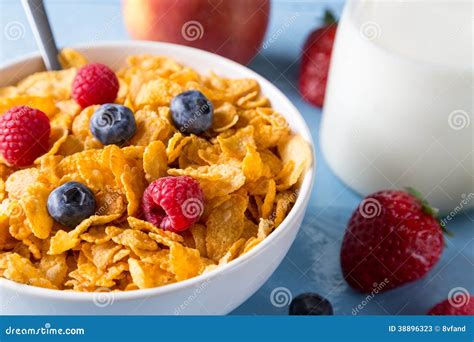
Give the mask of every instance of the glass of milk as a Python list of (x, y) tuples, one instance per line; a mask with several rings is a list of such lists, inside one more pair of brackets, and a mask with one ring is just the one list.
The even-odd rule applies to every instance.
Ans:
[(321, 142), (324, 155), (333, 171), (351, 188), (363, 195), (382, 189), (412, 186), (422, 193), (433, 205), (446, 213), (456, 208), (474, 208), (473, 115), (474, 80), (473, 63), (473, 0), (415, 1), (358, 1), (347, 2), (340, 22), (334, 47), (321, 127)]

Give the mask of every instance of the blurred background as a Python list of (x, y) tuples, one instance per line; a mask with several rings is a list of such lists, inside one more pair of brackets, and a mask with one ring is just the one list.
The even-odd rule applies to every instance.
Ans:
[[(301, 231), (289, 253), (277, 271), (259, 291), (233, 313), (236, 314), (287, 314), (289, 299), (303, 292), (316, 292), (326, 297), (332, 302), (335, 313), (340, 315), (393, 314), (423, 314), (436, 303), (446, 298), (451, 288), (462, 286), (473, 292), (474, 285), (473, 276), (466, 276), (466, 270), (472, 270), (474, 247), (472, 233), (473, 211), (462, 211), (455, 216), (450, 227), (456, 234), (446, 242), (448, 246), (439, 264), (421, 281), (369, 298), (350, 289), (343, 280), (339, 265), (339, 250), (347, 220), (362, 198), (345, 185), (331, 172), (320, 150), (319, 133), (321, 110), (302, 99), (298, 87), (298, 76), (303, 45), (310, 33), (323, 24), (326, 9), (330, 9), (336, 18), (340, 17), (345, 1), (291, 0), (271, 0), (268, 27), (265, 31), (266, 8), (259, 8), (259, 1), (235, 0), (221, 0), (235, 5), (233, 11), (243, 13), (236, 17), (207, 6), (202, 15), (210, 20), (185, 28), (180, 24), (173, 28), (172, 22), (194, 8), (187, 8), (188, 0), (179, 0), (180, 5), (176, 12), (156, 14), (157, 9), (151, 9), (147, 0), (130, 0), (123, 3), (118, 0), (71, 0), (44, 0), (58, 47), (62, 47), (76, 44), (115, 40), (128, 40), (134, 37), (163, 40), (167, 37), (186, 40), (180, 42), (190, 45), (209, 43), (209, 36), (218, 38), (221, 30), (228, 34), (227, 30), (243, 40), (237, 43), (218, 42), (218, 46), (204, 46), (212, 51), (219, 51), (241, 62), (249, 62), (249, 67), (269, 80), (288, 96), (302, 114), (311, 130), (316, 147), (317, 163), (317, 175), (310, 206)], [(11, 60), (38, 51), (20, 1), (16, 0), (0, 0), (0, 63), (4, 64)], [(147, 30), (153, 23), (162, 19), (171, 22), (160, 30)], [(244, 17), (250, 3), (258, 8), (251, 10), (262, 18)]]

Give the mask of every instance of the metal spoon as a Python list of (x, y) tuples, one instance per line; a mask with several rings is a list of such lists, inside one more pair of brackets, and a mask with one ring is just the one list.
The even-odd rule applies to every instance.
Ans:
[(35, 39), (40, 51), (47, 70), (60, 70), (61, 68), (58, 58), (58, 52), (46, 12), (44, 6), (43, 0), (22, 0), (22, 4), (26, 13), (30, 25), (34, 34)]

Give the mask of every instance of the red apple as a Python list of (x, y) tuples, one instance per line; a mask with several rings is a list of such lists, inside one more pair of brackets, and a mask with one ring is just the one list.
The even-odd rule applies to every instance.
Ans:
[(169, 42), (200, 48), (229, 58), (243, 64), (248, 63), (257, 53), (260, 47), (267, 28), (270, 8), (270, 0), (123, 0), (123, 13), (126, 26), (131, 36), (136, 39)]

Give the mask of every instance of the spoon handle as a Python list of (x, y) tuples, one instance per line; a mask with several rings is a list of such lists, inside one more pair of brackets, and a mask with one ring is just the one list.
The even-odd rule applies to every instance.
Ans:
[(58, 58), (58, 52), (46, 12), (44, 7), (43, 0), (22, 0), (22, 4), (26, 13), (28, 20), (33, 31), (36, 42), (39, 48), (45, 65), (48, 70), (60, 70), (61, 68)]

